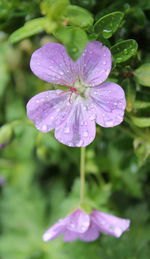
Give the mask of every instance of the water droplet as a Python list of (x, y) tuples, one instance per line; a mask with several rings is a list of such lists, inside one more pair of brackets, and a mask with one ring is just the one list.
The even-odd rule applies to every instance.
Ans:
[(64, 133), (70, 133), (70, 128), (68, 127), (66, 127), (64, 131)]
[(89, 118), (91, 120), (95, 120), (96, 117), (94, 113), (93, 115), (90, 115)]
[(83, 140), (81, 140), (75, 145), (79, 147), (83, 145)]
[(103, 61), (103, 65), (106, 65), (106, 61)]
[(115, 234), (119, 237), (121, 235), (122, 231), (120, 228), (116, 227), (114, 230)]
[(37, 100), (36, 99), (36, 103), (39, 103), (41, 101)]
[(109, 33), (113, 31), (110, 29), (105, 29), (104, 28), (103, 32)]
[(69, 145), (67, 146), (73, 146), (73, 143), (71, 142), (67, 144)]
[(61, 71), (60, 70), (60, 75), (63, 75), (65, 73)]
[(114, 122), (112, 121), (105, 121), (105, 126), (108, 127), (112, 127), (114, 124)]
[(52, 116), (49, 118), (52, 120), (55, 118)]
[(47, 131), (48, 127), (47, 129), (47, 125), (43, 125), (42, 128), (43, 131)]
[(88, 132), (84, 132), (83, 135), (84, 137), (88, 137), (89, 133), (88, 135)]
[(75, 228), (75, 224), (74, 223), (70, 223), (70, 227), (74, 229)]

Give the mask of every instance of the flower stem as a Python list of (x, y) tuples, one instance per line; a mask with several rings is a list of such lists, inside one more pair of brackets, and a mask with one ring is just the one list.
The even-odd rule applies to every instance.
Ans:
[(83, 202), (84, 198), (85, 181), (85, 147), (81, 147), (81, 151), (80, 162), (80, 202)]

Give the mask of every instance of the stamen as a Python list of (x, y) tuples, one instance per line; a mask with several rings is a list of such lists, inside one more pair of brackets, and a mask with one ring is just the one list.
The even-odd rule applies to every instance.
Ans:
[(59, 95), (61, 95), (67, 92), (70, 92), (69, 101), (70, 105), (71, 103), (71, 98), (73, 93), (78, 94), (76, 95), (80, 95), (80, 93), (76, 91), (78, 90), (75, 88), (75, 84), (78, 79), (78, 78), (74, 80), (73, 83), (72, 87), (69, 86), (63, 83), (63, 85), (70, 89), (71, 90), (69, 90), (59, 93)]

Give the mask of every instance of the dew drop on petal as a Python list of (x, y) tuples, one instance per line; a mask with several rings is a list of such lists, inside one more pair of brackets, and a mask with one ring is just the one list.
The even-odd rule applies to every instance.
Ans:
[(113, 121), (106, 121), (105, 124), (105, 126), (110, 127), (112, 127), (114, 123)]
[(66, 127), (64, 131), (64, 133), (70, 133), (70, 128), (68, 127)]
[(90, 115), (89, 118), (92, 122), (93, 119), (94, 121), (96, 117), (94, 113), (93, 115)]
[(84, 132), (83, 135), (84, 137), (88, 137), (89, 133), (88, 135), (88, 132)]
[(114, 231), (117, 237), (118, 236), (119, 237), (121, 235), (122, 231), (120, 228), (116, 227), (114, 230)]
[(83, 145), (83, 140), (81, 140), (75, 145), (79, 147)]
[(47, 125), (43, 125), (42, 128), (43, 131), (47, 131), (48, 127), (47, 129)]

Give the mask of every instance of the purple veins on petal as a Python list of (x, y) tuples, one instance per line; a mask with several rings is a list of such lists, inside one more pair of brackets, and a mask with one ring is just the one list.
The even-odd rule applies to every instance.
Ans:
[(77, 61), (78, 71), (79, 76), (84, 83), (89, 86), (95, 86), (100, 84), (107, 79), (111, 69), (111, 53), (107, 47), (103, 46), (100, 42), (96, 41), (92, 41), (87, 44), (86, 48), (81, 56)]
[(114, 83), (110, 82), (106, 82), (96, 87), (92, 87), (90, 95), (91, 96), (93, 104), (94, 104), (96, 116), (96, 123), (104, 127), (113, 127), (119, 124), (123, 121), (124, 111), (126, 106), (125, 95), (123, 89), (118, 85)]
[(90, 215), (86, 213), (80, 209), (78, 209), (65, 218), (61, 219), (56, 223), (49, 229), (44, 233), (43, 238), (44, 241), (52, 240), (56, 238), (63, 233), (65, 242), (71, 242), (77, 239), (79, 239), (86, 242), (91, 242), (95, 240), (99, 237), (100, 232), (107, 234), (112, 235), (118, 238), (119, 237), (121, 236), (123, 232), (129, 229), (130, 221), (131, 220), (119, 218), (110, 214), (108, 214), (95, 210), (94, 209)]
[(55, 136), (58, 141), (66, 145), (74, 147), (86, 146), (92, 142), (95, 137), (96, 131), (95, 121), (89, 119), (90, 114), (88, 111), (87, 107), (82, 104), (82, 102), (78, 103), (80, 102), (74, 104), (71, 111), (69, 115), (62, 125), (60, 126), (62, 127), (57, 127), (55, 130)]
[(61, 234), (64, 232), (66, 226), (67, 220), (66, 218), (62, 219), (61, 219), (56, 223), (49, 229), (45, 232), (43, 236), (43, 240), (47, 242), (47, 241), (52, 240), (56, 238)]
[(85, 232), (88, 228), (90, 224), (90, 216), (86, 213), (83, 211), (79, 209), (78, 209), (69, 216), (68, 217), (67, 229), (74, 232), (81, 233)]
[(71, 105), (68, 101), (68, 93), (63, 94), (61, 95), (62, 91), (60, 90), (52, 90), (54, 91), (49, 91), (43, 92), (31, 98), (27, 105), (27, 116), (34, 122), (37, 129), (43, 132), (47, 132), (61, 125), (66, 119), (69, 115), (71, 109)]
[(81, 236), (79, 238), (84, 241), (87, 242), (91, 242), (96, 240), (99, 236), (99, 228), (92, 222), (91, 222), (89, 227), (87, 231), (79, 235)]
[(93, 222), (98, 226), (100, 232), (103, 232), (101, 233), (112, 235), (118, 238), (122, 235), (123, 232), (129, 229), (130, 221), (131, 220), (125, 219), (124, 219), (114, 216), (110, 214), (105, 213), (94, 210), (92, 213), (91, 217)]
[(117, 84), (110, 82), (103, 83), (109, 75), (111, 68), (111, 54), (108, 48), (104, 46), (98, 41), (93, 41), (88, 43), (81, 57), (75, 62), (73, 62), (67, 53), (63, 45), (56, 43), (49, 43), (34, 52), (31, 58), (31, 69), (38, 77), (50, 83), (59, 84), (66, 86), (66, 91), (56, 90), (44, 92), (37, 95), (30, 100), (27, 105), (27, 116), (34, 122), (37, 129), (43, 132), (47, 132), (55, 128), (55, 136), (58, 141), (68, 146), (75, 147), (87, 146), (94, 140), (96, 132), (95, 122), (96, 123), (103, 127), (113, 127), (121, 123), (123, 119), (126, 103), (123, 89)]
[(50, 83), (59, 84), (63, 85), (64, 84), (71, 84), (75, 78), (74, 79), (75, 68), (75, 64), (68, 55), (66, 51), (64, 46), (58, 43), (47, 43), (33, 53), (31, 58), (30, 65), (32, 71), (35, 75), (41, 79)]

